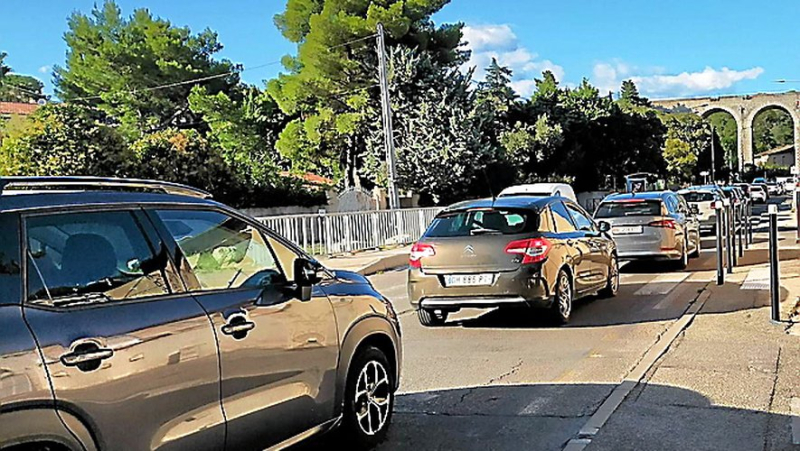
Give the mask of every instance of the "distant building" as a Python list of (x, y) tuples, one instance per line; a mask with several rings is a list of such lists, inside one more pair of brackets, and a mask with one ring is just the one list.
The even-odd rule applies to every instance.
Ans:
[(35, 103), (7, 102), (0, 102), (0, 118), (9, 118), (14, 115), (25, 116), (32, 114), (35, 110), (39, 108), (39, 105)]
[(758, 165), (770, 164), (785, 167), (792, 167), (795, 163), (795, 150), (793, 145), (788, 145), (768, 150), (763, 152), (755, 156), (755, 163)]

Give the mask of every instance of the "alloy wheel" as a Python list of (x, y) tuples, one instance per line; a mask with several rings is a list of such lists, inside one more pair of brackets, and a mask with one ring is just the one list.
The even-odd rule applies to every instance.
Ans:
[(378, 433), (385, 427), (389, 414), (392, 393), (386, 368), (379, 361), (369, 360), (364, 366), (359, 374), (357, 381), (354, 402), (357, 423), (362, 431), (367, 435), (372, 436)]
[(562, 273), (559, 283), (558, 298), (559, 308), (559, 312), (562, 318), (567, 318), (570, 316), (572, 305), (572, 288), (568, 276), (564, 273)]

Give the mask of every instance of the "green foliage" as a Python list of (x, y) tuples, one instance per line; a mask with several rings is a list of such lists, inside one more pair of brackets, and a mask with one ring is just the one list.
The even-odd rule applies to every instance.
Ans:
[(785, 111), (779, 108), (772, 108), (761, 112), (755, 117), (752, 128), (753, 132), (753, 141), (755, 154), (774, 149), (780, 147), (794, 144), (794, 125), (791, 116)]
[(96, 112), (87, 108), (71, 104), (63, 105), (50, 104), (40, 108), (30, 116), (24, 123), (10, 130), (0, 146), (0, 175), (125, 175), (128, 168), (130, 154), (122, 138), (116, 130), (101, 122)]
[(287, 120), (279, 110), (276, 103), (265, 93), (255, 88), (249, 87), (242, 88), (235, 93), (238, 100), (222, 92), (210, 95), (205, 87), (195, 87), (189, 97), (190, 110), (204, 119), (210, 129), (206, 136), (219, 150), (222, 158), (235, 174), (239, 176), (242, 182), (253, 185), (267, 185), (274, 182), (280, 160), (274, 149), (278, 134), (283, 128)]
[(365, 116), (365, 111), (372, 110), (378, 99), (376, 85), (377, 61), (373, 39), (361, 39), (374, 34), (378, 23), (383, 23), (387, 33), (387, 44), (391, 47), (415, 48), (429, 55), (438, 63), (454, 66), (465, 60), (465, 54), (457, 49), (461, 38), (461, 25), (435, 27), (429, 17), (446, 4), (446, 0), (288, 0), (285, 11), (275, 17), (275, 23), (287, 39), (298, 44), (297, 56), (285, 59), (286, 72), (268, 83), (268, 89), (283, 112), (295, 118), (280, 135), (277, 147), (283, 157), (290, 159), (295, 170), (314, 169), (326, 175), (343, 176), (345, 186), (361, 184), (360, 169), (368, 152), (365, 138), (380, 120), (381, 115)]
[(712, 125), (716, 134), (718, 135), (720, 144), (722, 149), (721, 153), (717, 155), (717, 160), (718, 169), (724, 166), (738, 167), (738, 127), (734, 119), (729, 113), (722, 111), (717, 111), (707, 116), (705, 120)]
[(7, 52), (0, 52), (0, 81), (2, 81), (5, 76), (10, 72), (11, 72), (11, 68), (10, 67), (6, 65), (4, 61), (7, 56)]
[(55, 83), (57, 96), (66, 101), (76, 101), (96, 107), (119, 122), (125, 135), (133, 139), (150, 131), (194, 122), (187, 99), (192, 86), (185, 84), (159, 89), (148, 88), (204, 77), (213, 77), (202, 83), (210, 93), (227, 92), (238, 83), (238, 74), (225, 75), (236, 68), (229, 62), (213, 60), (213, 55), (222, 49), (215, 32), (208, 30), (193, 35), (188, 28), (175, 27), (169, 21), (155, 17), (146, 9), (135, 10), (130, 18), (124, 18), (119, 7), (111, 1), (106, 1), (101, 8), (96, 6), (89, 16), (76, 11), (68, 20), (69, 29), (64, 36), (68, 48), (66, 66), (55, 68)]
[(667, 133), (664, 145), (664, 157), (667, 167), (668, 175), (672, 181), (679, 184), (688, 183), (699, 179), (699, 172), (710, 169), (710, 158), (711, 136), (710, 129), (705, 121), (697, 115), (689, 113), (675, 113), (673, 114), (662, 114), (661, 119), (667, 127)]
[(42, 82), (35, 78), (30, 76), (8, 73), (0, 79), (0, 101), (7, 102), (17, 102), (30, 103), (35, 102), (46, 97), (42, 91), (44, 86)]

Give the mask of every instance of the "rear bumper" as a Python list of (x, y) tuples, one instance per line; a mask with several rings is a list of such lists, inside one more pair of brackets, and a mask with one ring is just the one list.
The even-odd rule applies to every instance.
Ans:
[(448, 287), (444, 286), (444, 276), (440, 274), (426, 274), (422, 269), (411, 269), (408, 273), (408, 293), (410, 302), (414, 308), (436, 308), (446, 310), (457, 310), (461, 308), (487, 308), (517, 305), (527, 305), (535, 307), (548, 307), (552, 299), (552, 287), (548, 281), (546, 265), (534, 265), (529, 267), (525, 266), (515, 271), (498, 273), (494, 283), (486, 286)]

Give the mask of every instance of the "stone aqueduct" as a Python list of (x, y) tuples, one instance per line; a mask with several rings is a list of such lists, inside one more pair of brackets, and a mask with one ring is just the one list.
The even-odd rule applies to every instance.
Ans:
[(754, 159), (753, 150), (753, 122), (758, 113), (767, 109), (776, 107), (785, 110), (792, 118), (794, 126), (795, 167), (800, 168), (800, 152), (796, 152), (800, 147), (800, 92), (792, 91), (784, 93), (758, 94), (739, 96), (704, 97), (700, 98), (656, 100), (651, 101), (654, 105), (670, 109), (684, 107), (703, 117), (719, 111), (729, 112), (736, 121), (738, 132), (737, 136), (739, 161), (739, 171), (743, 164), (753, 163)]

